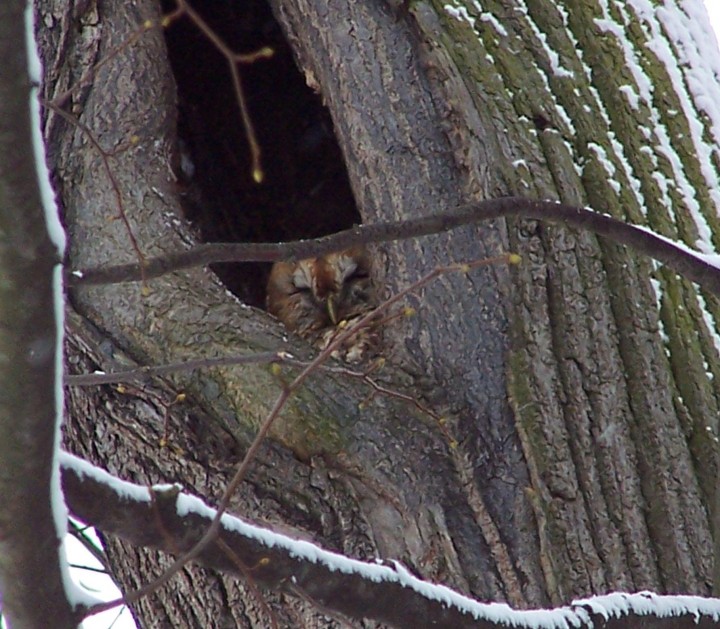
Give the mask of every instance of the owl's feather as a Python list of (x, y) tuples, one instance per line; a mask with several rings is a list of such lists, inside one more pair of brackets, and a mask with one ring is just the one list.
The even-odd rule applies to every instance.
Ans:
[[(323, 346), (333, 337), (336, 324), (349, 321), (373, 309), (378, 304), (370, 275), (371, 268), (369, 256), (363, 247), (356, 247), (347, 250), (297, 262), (278, 262), (273, 265), (267, 287), (267, 310), (284, 323), (287, 328)], [(367, 345), (367, 340), (358, 339), (361, 345)]]

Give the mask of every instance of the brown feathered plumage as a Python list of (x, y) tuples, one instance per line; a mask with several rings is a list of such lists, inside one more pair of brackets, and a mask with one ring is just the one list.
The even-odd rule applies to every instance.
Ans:
[[(371, 268), (370, 259), (365, 249), (360, 246), (339, 252), (295, 262), (278, 262), (273, 265), (267, 287), (267, 310), (282, 321), (288, 329), (297, 333), (321, 346), (325, 346), (333, 339), (335, 326), (343, 321), (349, 322), (372, 309), (378, 304), (370, 275)], [(367, 333), (350, 342), (364, 347), (368, 345)], [(352, 356), (364, 353), (355, 351)]]

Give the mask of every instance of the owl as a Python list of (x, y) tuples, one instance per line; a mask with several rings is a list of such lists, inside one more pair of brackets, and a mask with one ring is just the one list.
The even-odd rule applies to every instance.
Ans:
[[(354, 247), (339, 252), (295, 262), (278, 262), (274, 264), (267, 284), (267, 309), (289, 329), (310, 340), (316, 345), (322, 348), (328, 345), (338, 333), (337, 324), (350, 323), (377, 306), (377, 297), (370, 275), (371, 266), (369, 255), (363, 247)], [(352, 362), (361, 359), (372, 341), (367, 330), (363, 330), (361, 335), (348, 341), (349, 347), (344, 348), (343, 358)]]

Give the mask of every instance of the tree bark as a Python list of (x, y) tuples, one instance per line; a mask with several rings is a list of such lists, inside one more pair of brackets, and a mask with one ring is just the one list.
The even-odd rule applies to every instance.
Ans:
[[(411, 334), (404, 333), (391, 350), (405, 351), (404, 361), (444, 388), (472, 468), (471, 476), (509, 547), (517, 571), (542, 567), (543, 579), (520, 576), (542, 586), (523, 595), (537, 605), (546, 594), (556, 603), (589, 590), (642, 589), (709, 591), (713, 562), (709, 553), (717, 497), (704, 472), (717, 469), (715, 381), (702, 366), (717, 361), (716, 350), (687, 336), (709, 335), (701, 311), (718, 312), (715, 296), (697, 295), (678, 278), (659, 269), (662, 328), (682, 357), (664, 350), (649, 263), (589, 235), (530, 221), (510, 221), (506, 230), (500, 225), (386, 247), (387, 285), (394, 287), (449, 259), (476, 259), (508, 246), (522, 255), (524, 262), (513, 275), (489, 268), (479, 278), (428, 288)], [(622, 50), (623, 39), (612, 37), (606, 54), (598, 46), (599, 33), (589, 9), (538, 2), (524, 18), (512, 13), (474, 15), (475, 28), (438, 4), (420, 3), (388, 20), (388, 9), (379, 4), (322, 9), (319, 3), (277, 3), (278, 13), (287, 24), (302, 65), (316, 78), (335, 117), (356, 194), (368, 221), (394, 219), (452, 206), (475, 196), (517, 194), (587, 205), (618, 217), (666, 230), (669, 199), (660, 196), (639, 137), (628, 130), (657, 116), (675, 132), (685, 171), (698, 174), (699, 159), (685, 142), (692, 119), (672, 118), (652, 100), (633, 112), (617, 95), (625, 76), (611, 80), (604, 68)], [(706, 221), (715, 223), (710, 175), (691, 180)], [(653, 34), (634, 32), (631, 10), (617, 20), (632, 46), (643, 47)], [(670, 80), (655, 56), (657, 91), (666, 94)], [(559, 52), (568, 75), (549, 68), (548, 48)], [(697, 235), (689, 221), (680, 222), (677, 234), (693, 243)], [(671, 322), (677, 312), (694, 312), (684, 328)], [(342, 38), (328, 24), (354, 24)], [(548, 35), (549, 44), (530, 32), (531, 26)], [(665, 178), (679, 176), (660, 160)], [(619, 170), (614, 180), (601, 155)], [(680, 364), (692, 365), (693, 376), (686, 379)], [(687, 199), (676, 198), (678, 217)], [(659, 20), (652, 25), (666, 38), (663, 25)], [(660, 137), (652, 147), (662, 156)], [(392, 185), (398, 178), (413, 185)], [(687, 94), (673, 94), (676, 104)]]
[(4, 621), (19, 629), (41, 626), (45, 618), (54, 618), (57, 627), (74, 627), (78, 621), (70, 597), (72, 593), (60, 562), (64, 507), (59, 486), (59, 476), (54, 468), (58, 437), (60, 387), (57, 382), (59, 325), (57, 315), (61, 298), (57, 273), (60, 260), (59, 243), (50, 237), (50, 208), (43, 208), (43, 197), (39, 187), (44, 167), (33, 143), (31, 105), (35, 96), (27, 45), (25, 3), (9, 2), (0, 6), (0, 94), (0, 191), (0, 407), (0, 494), (3, 498), (0, 513), (0, 599)]
[[(497, 265), (441, 278), (412, 301), (418, 316), (388, 325), (383, 334), (387, 384), (412, 395), (445, 417), (445, 427), (400, 400), (378, 396), (364, 410), (365, 384), (327, 373), (312, 379), (287, 407), (232, 506), (233, 513), (294, 531), (356, 558), (396, 558), (420, 575), (483, 600), (506, 601), (518, 608), (557, 605), (587, 594), (646, 589), (708, 595), (713, 591), (716, 520), (718, 356), (711, 339), (718, 300), (632, 253), (585, 233), (532, 220), (500, 221), (376, 248), (376, 279), (388, 296), (440, 265), (517, 250), (524, 262), (516, 271)], [(494, 196), (521, 195), (589, 206), (693, 243), (700, 235), (681, 191), (690, 186), (708, 225), (715, 227), (713, 183), (720, 159), (690, 125), (704, 124), (700, 111), (689, 111), (660, 58), (649, 53), (636, 63), (652, 76), (657, 89), (632, 109), (621, 96), (629, 70), (611, 76), (607, 67), (637, 62), (623, 55), (623, 39), (598, 25), (591, 8), (543, 1), (522, 12), (513, 6), (465, 19), (435, 3), (273, 1), (272, 6), (308, 79), (318, 86), (331, 114), (364, 222), (403, 219)], [(85, 130), (48, 111), (45, 129), (71, 244), (68, 266), (77, 268), (137, 261), (130, 231), (144, 257), (179, 250), (193, 244), (192, 231), (179, 217), (179, 194), (170, 167), (176, 155), (175, 95), (161, 31), (153, 28), (106, 60), (145, 21), (160, 18), (154, 3), (66, 5), (47, 1), (40, 8), (48, 101), (78, 83), (69, 103)], [(236, 463), (282, 386), (267, 366), (245, 365), (154, 379), (136, 388), (69, 389), (66, 447), (124, 478), (144, 483), (176, 481), (209, 500), (218, 499)], [(240, 306), (208, 271), (196, 268), (138, 284), (74, 288), (70, 295), (68, 358), (72, 371), (282, 349), (306, 357), (309, 350), (260, 310)], [(248, 584), (188, 566), (179, 580), (133, 608), (147, 626), (265, 626), (266, 612)], [(107, 539), (115, 573), (127, 590), (152, 577), (167, 561), (151, 552)], [(658, 13), (642, 24), (630, 8), (612, 20), (634, 50), (656, 37), (670, 39)], [(310, 602), (265, 595), (281, 626), (328, 624)], [(668, 130), (669, 139), (645, 135), (652, 126)], [(700, 149), (708, 150), (710, 174), (700, 168)], [(677, 192), (660, 193), (657, 173)], [(669, 145), (682, 167), (665, 156)], [(189, 396), (182, 405), (175, 402), (177, 391)]]

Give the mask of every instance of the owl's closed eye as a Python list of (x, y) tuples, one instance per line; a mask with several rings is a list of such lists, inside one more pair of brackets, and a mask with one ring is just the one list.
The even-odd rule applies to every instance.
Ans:
[(370, 275), (371, 266), (368, 254), (364, 248), (356, 247), (339, 252), (295, 262), (278, 262), (273, 265), (267, 287), (267, 310), (281, 320), (288, 329), (313, 340), (330, 339), (325, 332), (333, 329), (338, 322), (351, 320), (377, 306), (377, 299)]

